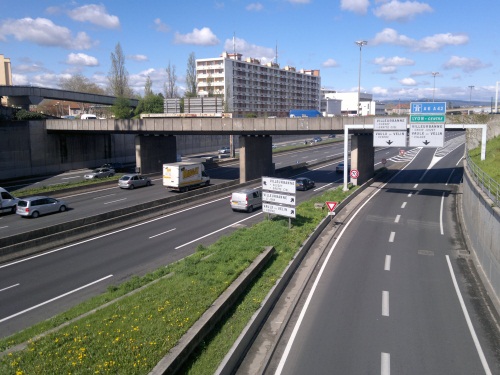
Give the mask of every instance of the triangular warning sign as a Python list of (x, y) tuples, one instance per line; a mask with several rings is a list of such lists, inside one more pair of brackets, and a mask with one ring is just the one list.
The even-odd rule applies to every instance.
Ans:
[(338, 204), (338, 202), (334, 202), (328, 201), (326, 202), (325, 202), (331, 213), (332, 212), (333, 212), (336, 207)]

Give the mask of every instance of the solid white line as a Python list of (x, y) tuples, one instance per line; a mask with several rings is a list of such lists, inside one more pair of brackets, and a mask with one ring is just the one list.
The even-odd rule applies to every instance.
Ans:
[(212, 232), (200, 237), (196, 239), (179, 246), (175, 247), (176, 250), (183, 247), (188, 245), (194, 242), (198, 241), (211, 235), (233, 226), (236, 224), (243, 222), (261, 214), (262, 214), (262, 212), (256, 213), (258, 214), (253, 215), (224, 227)]
[(389, 242), (394, 242), (395, 232), (392, 232), (390, 233)]
[(113, 201), (103, 203), (105, 204), (115, 203), (117, 202), (126, 200), (128, 198), (122, 198), (124, 199), (120, 199)]
[(113, 276), (114, 275), (109, 275), (107, 276), (95, 281), (78, 288), (51, 299), (34, 306), (7, 317), (0, 319), (0, 323), (6, 321), (30, 311), (47, 304), (59, 299), (76, 292), (92, 285), (102, 281), (109, 278)]
[(452, 169), (452, 170), (447, 181), (445, 185), (448, 185), (455, 170), (456, 169)]
[(417, 188), (418, 186), (418, 184), (416, 184), (415, 183), (414, 188)]
[(387, 291), (383, 291), (382, 294), (382, 315), (385, 316), (389, 316), (389, 292)]
[(4, 288), (2, 289), (0, 289), (0, 292), (13, 288), (20, 285), (19, 283), (15, 284)]
[(381, 375), (390, 375), (390, 354), (388, 353), (383, 353), (382, 351), (381, 356)]
[(408, 202), (403, 202), (402, 206), (401, 207), (401, 208), (405, 208), (407, 203)]
[(149, 239), (151, 239), (156, 237), (170, 232), (176, 230), (176, 228), (174, 228), (169, 230), (168, 230), (164, 232), (154, 235), (149, 237)]
[(395, 223), (399, 223), (401, 215), (397, 215), (395, 219)]
[(486, 375), (491, 375), (491, 372), (483, 352), (477, 336), (476, 334), (469, 315), (462, 296), (460, 292), (456, 278), (454, 274), (449, 255), (446, 255), (446, 258), (453, 283), (466, 321), (477, 351), (484, 369)]
[(445, 194), (443, 191), (442, 196), (440, 210), (440, 231), (441, 235), (444, 235), (443, 224), (443, 214), (444, 198)]
[(391, 261), (391, 255), (386, 255), (385, 259), (384, 270), (386, 271), (390, 271)]

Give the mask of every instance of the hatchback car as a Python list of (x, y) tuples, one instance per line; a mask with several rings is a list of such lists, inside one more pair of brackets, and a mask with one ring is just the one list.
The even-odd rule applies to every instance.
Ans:
[(36, 218), (42, 215), (57, 212), (63, 212), (67, 210), (68, 206), (64, 201), (49, 197), (43, 196), (35, 196), (33, 197), (23, 198), (18, 201), (16, 213), (21, 216), (28, 217)]
[(300, 190), (304, 191), (315, 187), (315, 182), (312, 180), (308, 178), (304, 177), (301, 177), (296, 179), (296, 190)]
[(151, 186), (151, 182), (150, 178), (137, 174), (126, 174), (121, 177), (118, 181), (118, 185), (120, 188), (129, 189), (133, 189), (137, 187), (150, 186)]
[(221, 147), (218, 152), (220, 154), (229, 154), (230, 152), (230, 148), (226, 146), (222, 147)]
[(101, 178), (110, 177), (114, 176), (115, 172), (115, 170), (114, 169), (106, 168), (97, 168), (91, 172), (84, 175), (84, 179), (94, 179)]
[[(340, 162), (336, 167), (336, 173), (340, 173), (344, 172), (344, 162)], [(348, 166), (348, 173), (350, 170), (350, 163)]]

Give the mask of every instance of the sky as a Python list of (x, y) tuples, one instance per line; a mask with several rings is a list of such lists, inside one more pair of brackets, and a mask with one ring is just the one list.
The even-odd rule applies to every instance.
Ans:
[[(114, 0), (97, 2), (29, 0), (0, 0), (0, 53), (11, 60), (14, 85), (27, 85), (58, 88), (60, 80), (80, 73), (93, 82), (105, 88), (111, 65), (111, 56), (119, 42), (126, 58), (125, 63), (130, 85), (136, 93), (142, 95), (147, 77), (151, 79), (154, 93), (164, 92), (167, 65), (175, 69), (180, 94), (184, 91), (188, 58), (192, 52), (197, 59), (219, 57), (224, 50), (259, 59), (264, 63), (276, 60), (282, 69), (288, 65), (298, 69), (320, 69), (322, 87), (340, 92), (360, 91), (372, 94), (375, 100), (417, 101), (426, 99), (494, 102), (496, 98), (496, 85), (500, 80), (500, 0), (459, 1), (455, 0), (415, 1), (391, 0), (267, 0), (255, 1), (233, 0), (146, 0), (134, 1)], [(361, 49), (355, 41), (367, 41)]]

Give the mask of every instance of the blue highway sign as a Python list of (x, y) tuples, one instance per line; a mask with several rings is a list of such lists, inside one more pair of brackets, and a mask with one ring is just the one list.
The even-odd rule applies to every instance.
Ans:
[(412, 102), (411, 105), (411, 114), (442, 114), (446, 113), (446, 102)]

